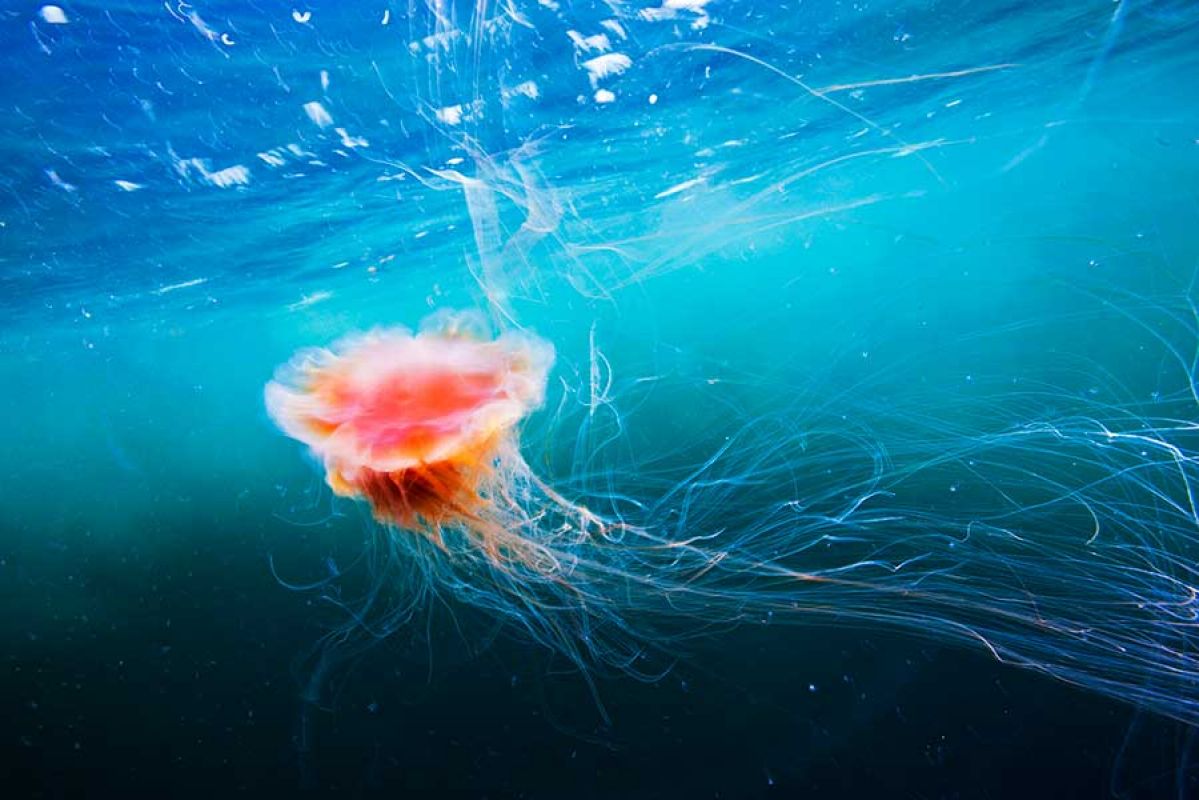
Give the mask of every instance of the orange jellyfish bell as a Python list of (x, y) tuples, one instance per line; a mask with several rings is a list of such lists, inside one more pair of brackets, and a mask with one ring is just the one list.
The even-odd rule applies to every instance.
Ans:
[(417, 334), (399, 327), (346, 336), (330, 347), (302, 351), (269, 382), (265, 391), (266, 407), (282, 431), (307, 445), (324, 464), (327, 482), (338, 495), (366, 499), (379, 521), (429, 535), (440, 543), (442, 528), (455, 525), (487, 540), (495, 525), (491, 510), (495, 471), (506, 458), (518, 458), (517, 425), (543, 403), (548, 372), (555, 356), (552, 345), (529, 334), (509, 331), (491, 339), (480, 315), (442, 314), (429, 318)]

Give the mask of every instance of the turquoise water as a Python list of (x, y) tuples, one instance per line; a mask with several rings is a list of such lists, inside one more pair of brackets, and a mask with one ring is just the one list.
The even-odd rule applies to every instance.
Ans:
[[(5, 122), (0, 138), (0, 416), (7, 421), (0, 537), (6, 758), (36, 794), (129, 791), (432, 791), (443, 779), (451, 796), (754, 796), (763, 792), (970, 796), (1188, 793), (1195, 686), (1195, 397), (1199, 45), (1194, 4), (1184, 2), (954, 3), (559, 3), (13, 4), (0, 10)], [(534, 472), (570, 499), (674, 541), (712, 537), (691, 563), (653, 561), (616, 547), (571, 552), (600, 562), (596, 638), (576, 661), (538, 627), (555, 618), (577, 635), (577, 612), (519, 612), (486, 571), (453, 571), (324, 486), (320, 467), (274, 428), (262, 404), (263, 386), (294, 351), (375, 326), (413, 326), (438, 309), (481, 309), (498, 328), (534, 331), (557, 349), (546, 404), (522, 428), (522, 454)], [(362, 592), (380, 585), (414, 616), (359, 624)], [(359, 557), (383, 540), (413, 563), (375, 570)], [(719, 552), (738, 565), (696, 577), (697, 564)], [(853, 579), (807, 591), (795, 572)], [(700, 595), (678, 603), (671, 591), (696, 580)]]

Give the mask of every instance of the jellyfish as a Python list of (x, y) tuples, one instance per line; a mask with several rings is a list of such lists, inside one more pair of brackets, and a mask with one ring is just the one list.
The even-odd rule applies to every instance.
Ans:
[(268, 413), (285, 433), (305, 444), (322, 463), (328, 485), (337, 495), (366, 501), (378, 522), (428, 539), (444, 551), (447, 531), (453, 530), (497, 564), (509, 558), (529, 562), (539, 554), (531, 539), (519, 535), (528, 522), (511, 490), (514, 472), (527, 473), (520, 454), (518, 428), (523, 419), (544, 402), (547, 376), (554, 359), (554, 347), (533, 334), (511, 331), (489, 339), (481, 315), (448, 313), (429, 318), (417, 333), (403, 328), (384, 328), (345, 337), (329, 348), (302, 351), (265, 389)]
[[(903, 432), (884, 449), (846, 427), (848, 405), (828, 420), (808, 419), (802, 427), (783, 415), (734, 420), (714, 451), (680, 474), (649, 462), (603, 469), (603, 444), (622, 441), (623, 417), (601, 433), (595, 403), (581, 404), (579, 428), (597, 435), (584, 472), (604, 475), (598, 488), (581, 480), (543, 480), (525, 459), (522, 434), (530, 417), (545, 405), (555, 347), (525, 329), (492, 330), (481, 312), (444, 312), (428, 318), (417, 331), (386, 327), (345, 337), (328, 347), (302, 351), (266, 385), (265, 404), (276, 425), (314, 454), (333, 493), (365, 502), (378, 525), (371, 546), (381, 549), (370, 590), (353, 608), (339, 592), (328, 597), (349, 612), (331, 645), (341, 648), (360, 627), (373, 640), (405, 625), (420, 600), (435, 592), (484, 610), (573, 661), (585, 677), (597, 664), (652, 678), (643, 654), (729, 627), (763, 622), (885, 625), (940, 639), (983, 646), (997, 658), (1190, 722), (1199, 722), (1199, 662), (1193, 632), (1199, 616), (1199, 581), (1191, 556), (1199, 516), (1191, 500), (1197, 460), (1184, 446), (1193, 424), (1131, 412), (1102, 424), (1082, 415), (978, 435), (905, 416)], [(984, 479), (979, 492), (942, 511), (922, 501), (924, 488), (964, 465)], [(314, 671), (314, 683), (337, 657), (327, 651)], [(1035, 473), (1020, 466), (1032, 452), (1039, 456)], [(393, 589), (410, 593), (405, 601), (383, 599)], [(887, 411), (864, 404), (861, 417)]]

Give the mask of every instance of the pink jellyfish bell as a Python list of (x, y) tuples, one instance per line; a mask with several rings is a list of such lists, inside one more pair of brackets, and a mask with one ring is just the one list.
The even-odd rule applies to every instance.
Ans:
[(268, 383), (265, 392), (267, 410), (284, 433), (304, 443), (323, 462), (327, 482), (338, 495), (366, 499), (378, 521), (421, 533), (442, 544), (442, 531), (450, 527), (465, 532), (495, 558), (508, 548), (503, 508), (512, 502), (504, 497), (501, 472), (506, 464), (521, 464), (517, 426), (544, 401), (547, 376), (555, 355), (551, 345), (529, 334), (509, 331), (491, 339), (480, 316), (468, 314), (440, 314), (428, 319), (418, 334), (399, 327), (346, 336), (329, 347), (303, 350)]

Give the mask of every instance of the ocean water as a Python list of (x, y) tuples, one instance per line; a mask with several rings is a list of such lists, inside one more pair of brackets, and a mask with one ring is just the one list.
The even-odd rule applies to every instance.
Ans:
[[(980, 797), (1190, 797), (1199, 787), (1193, 763), (1199, 699), (1196, 617), (1199, 300), (1199, 7), (1185, 0), (1028, 2), (469, 1), (5, 3), (0, 19), (0, 417), (7, 422), (0, 457), (0, 761), (9, 796), (351, 796), (521, 798)], [(512, 434), (526, 472), (510, 475), (527, 534), (561, 558), (553, 571), (487, 562), (466, 536), (439, 550), (422, 533), (380, 526), (362, 502), (332, 493), (319, 460), (279, 431), (263, 404), (263, 388), (295, 352), (373, 328), (409, 327), (445, 310), (479, 312), (497, 332), (535, 334), (556, 350), (545, 399)], [(605, 522), (570, 528), (580, 506)]]

